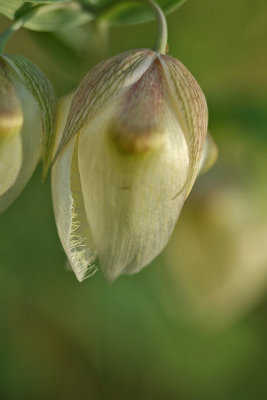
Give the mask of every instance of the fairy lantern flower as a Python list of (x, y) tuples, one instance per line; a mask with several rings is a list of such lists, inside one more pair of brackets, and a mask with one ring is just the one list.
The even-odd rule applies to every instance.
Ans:
[(97, 257), (105, 278), (111, 282), (120, 274), (132, 274), (139, 271), (158, 255), (168, 242), (183, 205), (203, 164), (202, 156), (208, 121), (208, 112), (205, 98), (198, 84), (186, 67), (176, 59), (164, 53), (166, 42), (160, 51), (138, 49), (127, 51), (97, 65), (85, 76), (72, 98), (63, 99), (59, 110), (58, 147), (53, 168), (53, 199), (56, 222), (60, 238), (70, 263), (80, 282), (94, 271), (93, 263)]
[(32, 63), (23, 57), (16, 55), (5, 55), (1, 54), (0, 57), (0, 212), (4, 211), (20, 193), (30, 178), (41, 156), (44, 162), (44, 175), (46, 174), (51, 158), (54, 134), (53, 134), (56, 104), (54, 92), (50, 83), (43, 73)]

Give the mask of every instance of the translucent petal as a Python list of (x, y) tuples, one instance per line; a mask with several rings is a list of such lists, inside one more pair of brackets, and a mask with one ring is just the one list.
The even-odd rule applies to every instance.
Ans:
[(19, 55), (6, 55), (2, 56), (4, 61), (9, 64), (9, 68), (11, 67), (25, 85), (35, 100), (39, 108), (39, 113), (42, 123), (43, 134), (42, 135), (42, 155), (44, 163), (43, 170), (43, 176), (45, 177), (51, 162), (55, 136), (54, 132), (55, 130), (56, 104), (56, 97), (52, 85), (43, 72), (27, 59)]
[(71, 139), (75, 135), (83, 128), (85, 124), (111, 102), (112, 102), (117, 95), (119, 90), (137, 80), (146, 70), (156, 57), (156, 53), (146, 49), (138, 49), (125, 52), (102, 62), (92, 69), (83, 79), (74, 95), (66, 125), (63, 133), (61, 142), (55, 157), (55, 159), (65, 146)]
[[(24, 120), (20, 135), (22, 144), (22, 158), (20, 170), (12, 186), (5, 193), (0, 196), (0, 212), (4, 211), (20, 193), (30, 178), (40, 158), (42, 141), (42, 124), (40, 116), (39, 108), (34, 98), (27, 88), (21, 82), (21, 81), (14, 76), (12, 79), (21, 103), (24, 119)], [(18, 162), (16, 158), (19, 154), (19, 150), (13, 150), (17, 153), (14, 156), (14, 163)]]
[(188, 144), (190, 160), (190, 169), (189, 184), (187, 192), (187, 196), (189, 194), (199, 171), (205, 137), (207, 132), (208, 118), (208, 111), (205, 97), (200, 87), (192, 75), (185, 66), (176, 59), (167, 55), (161, 55), (160, 59), (165, 72), (165, 78), (168, 83), (170, 99), (172, 98), (176, 113), (179, 117), (179, 121), (183, 129)]
[(22, 146), (20, 133), (23, 123), (23, 115), (21, 105), (15, 87), (9, 78), (8, 69), (0, 55), (0, 196), (8, 190), (14, 183), (21, 167), (22, 159)]
[[(56, 222), (59, 235), (63, 246), (70, 263), (79, 281), (81, 281), (96, 271), (91, 263), (95, 260), (96, 255), (84, 208), (77, 161), (77, 153), (76, 138), (74, 138), (60, 155), (52, 169), (52, 186), (53, 202)], [(58, 115), (59, 120), (58, 135), (57, 139), (59, 142), (65, 123), (70, 103), (70, 98), (67, 98), (61, 103)]]
[(162, 113), (166, 133), (164, 142), (159, 149), (143, 154), (131, 154), (120, 152), (110, 139), (108, 125), (110, 120), (116, 111), (115, 103), (104, 109), (103, 113), (92, 121), (81, 131), (79, 141), (79, 168), (86, 212), (102, 269), (106, 279), (113, 280), (121, 273), (131, 274), (137, 272), (151, 261), (165, 246), (171, 234), (185, 199), (189, 166), (189, 157), (187, 145), (184, 135), (174, 112), (168, 106)]
[(62, 136), (67, 119), (74, 93), (73, 92), (71, 93), (58, 99), (57, 104), (57, 111), (56, 122), (57, 120), (56, 126), (54, 142), (54, 148), (52, 154), (52, 159), (54, 159), (57, 148), (58, 148), (62, 138)]
[(9, 77), (8, 69), (0, 54), (0, 136), (5, 136), (13, 134), (19, 133), (23, 123), (23, 115), (21, 106), (20, 101), (17, 95), (16, 90), (12, 82)]
[(0, 196), (4, 194), (14, 183), (17, 177), (21, 167), (22, 161), (22, 144), (20, 135), (20, 131), (16, 134), (12, 134), (6, 136), (0, 135)]
[(166, 120), (164, 117), (165, 110), (169, 103), (167, 96), (167, 89), (163, 77), (163, 69), (157, 56), (148, 68), (144, 70), (143, 74), (137, 78), (135, 82), (120, 90), (116, 100), (117, 104), (108, 127), (111, 136), (120, 150), (124, 152), (133, 153), (143, 153), (160, 147), (163, 143), (165, 139), (166, 131)]

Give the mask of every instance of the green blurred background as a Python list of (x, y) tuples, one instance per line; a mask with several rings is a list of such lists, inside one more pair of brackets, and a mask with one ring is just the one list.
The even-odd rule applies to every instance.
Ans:
[[(40, 167), (21, 195), (1, 217), (0, 234), (1, 330), (3, 335), (0, 343), (2, 371), (0, 375), (1, 399), (104, 399), (247, 400), (267, 398), (267, 189), (266, 181), (267, 163), (266, 151), (267, 139), (267, 0), (225, 0), (188, 0), (186, 4), (168, 17), (170, 54), (183, 62), (195, 76), (206, 94), (210, 113), (210, 129), (219, 148), (219, 160), (212, 170), (199, 178), (185, 205), (170, 243), (161, 255), (141, 273), (131, 277), (120, 277), (113, 285), (108, 285), (99, 272), (82, 284), (77, 282), (73, 273), (67, 270), (65, 256), (57, 235), (51, 203), (50, 178), (42, 185)], [(50, 78), (60, 96), (74, 89), (88, 69), (103, 58), (133, 47), (150, 47), (154, 40), (156, 24), (147, 24), (98, 30), (93, 24), (56, 33), (44, 33), (22, 30), (11, 39), (5, 51), (19, 53), (34, 61)], [(2, 16), (1, 28), (10, 22)]]

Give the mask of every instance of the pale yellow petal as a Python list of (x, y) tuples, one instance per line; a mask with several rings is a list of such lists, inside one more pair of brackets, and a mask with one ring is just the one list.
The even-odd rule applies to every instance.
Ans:
[(20, 169), (13, 184), (5, 193), (0, 196), (0, 212), (4, 211), (15, 199), (20, 193), (30, 178), (40, 158), (42, 142), (42, 124), (38, 105), (32, 95), (22, 82), (14, 76), (12, 79), (16, 88), (18, 96), (20, 100), (24, 118), (23, 126), (20, 133), (20, 137), (22, 149), (22, 160), (16, 157), (21, 157), (19, 150), (16, 150), (14, 156), (14, 163), (20, 162)]
[[(19, 131), (17, 134), (13, 134), (6, 136), (0, 135), (0, 196), (4, 194), (15, 182), (21, 167), (22, 161), (22, 143), (20, 133)], [(2, 198), (0, 197), (0, 202)]]
[(23, 122), (23, 115), (21, 105), (14, 86), (9, 77), (8, 69), (0, 55), (0, 196), (8, 190), (14, 183), (21, 167), (22, 159), (22, 144), (20, 134)]
[(54, 142), (54, 146), (52, 154), (52, 159), (54, 159), (56, 153), (62, 139), (62, 137), (70, 108), (71, 103), (73, 98), (74, 92), (71, 93), (58, 99), (57, 104), (56, 122), (56, 126)]
[(92, 234), (104, 275), (109, 280), (113, 280), (121, 273), (131, 274), (138, 271), (146, 265), (162, 251), (172, 232), (182, 207), (185, 199), (189, 165), (189, 156), (186, 140), (173, 110), (166, 108), (162, 115), (164, 119), (166, 132), (164, 142), (159, 149), (142, 155), (121, 153), (110, 139), (108, 124), (115, 111), (116, 103), (106, 108), (104, 113), (93, 120), (81, 131), (79, 142), (79, 167), (85, 207)]
[(9, 77), (8, 68), (0, 54), (0, 137), (19, 133), (23, 123), (23, 115), (20, 101), (17, 95), (16, 90), (12, 82)]
[(4, 62), (8, 64), (13, 71), (24, 84), (35, 101), (39, 109), (38, 111), (42, 124), (42, 145), (41, 154), (43, 161), (43, 177), (45, 177), (49, 168), (52, 158), (55, 137), (56, 103), (56, 97), (51, 83), (40, 69), (27, 59), (19, 55), (6, 55), (2, 57)]
[(165, 72), (165, 78), (168, 82), (169, 92), (171, 98), (187, 141), (190, 159), (190, 170), (189, 183), (187, 191), (187, 195), (189, 194), (199, 171), (205, 137), (207, 132), (208, 118), (208, 111), (205, 97), (200, 87), (192, 75), (185, 66), (176, 59), (167, 55), (161, 55), (160, 59)]

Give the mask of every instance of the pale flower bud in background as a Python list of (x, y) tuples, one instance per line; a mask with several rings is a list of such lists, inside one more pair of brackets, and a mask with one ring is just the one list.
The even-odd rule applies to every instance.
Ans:
[(51, 85), (46, 77), (36, 66), (26, 59), (20, 56), (14, 55), (0, 55), (0, 212), (4, 211), (15, 199), (20, 193), (30, 178), (39, 160), (42, 156), (44, 163), (44, 174), (46, 173), (51, 159), (54, 136), (54, 126), (56, 103), (54, 92)]
[(106, 280), (113, 280), (120, 274), (133, 274), (151, 262), (164, 248), (170, 237), (182, 207), (205, 160), (202, 153), (207, 131), (208, 115), (206, 100), (199, 86), (189, 71), (177, 59), (145, 49), (125, 52), (101, 63), (91, 70), (83, 80), (72, 98), (63, 99), (59, 113), (58, 140), (59, 144), (53, 169), (53, 198), (56, 222), (61, 241), (77, 278), (80, 282), (93, 271), (93, 263), (97, 256)]
[[(180, 304), (183, 304), (190, 317), (205, 328), (225, 328), (239, 320), (255, 306), (266, 293), (267, 281), (267, 250), (266, 246), (267, 226), (267, 218), (258, 196), (255, 196), (255, 188), (250, 184), (237, 181), (233, 183), (226, 182), (218, 188), (198, 193), (184, 213), (164, 254), (166, 267), (171, 278), (170, 292), (171, 302), (175, 304), (178, 298)], [(261, 192), (262, 199), (266, 202), (266, 196)]]

